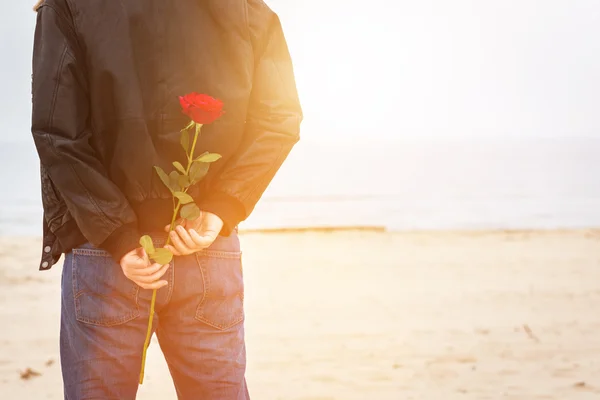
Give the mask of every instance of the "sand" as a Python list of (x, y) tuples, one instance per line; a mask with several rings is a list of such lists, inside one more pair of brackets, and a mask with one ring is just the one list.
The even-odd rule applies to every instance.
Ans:
[[(592, 231), (471, 232), (385, 233), (365, 232), (242, 234), (246, 288), (248, 364), (247, 377), (252, 397), (259, 400), (392, 399), (447, 400), (460, 399), (571, 400), (600, 398), (600, 233)], [(40, 238), (1, 238), (0, 249), (0, 399), (62, 399), (58, 351), (60, 265), (49, 272), (37, 272)], [(146, 381), (139, 391), (138, 399), (175, 399), (173, 387), (158, 346), (154, 342), (150, 350)], [(23, 379), (20, 374), (29, 367), (41, 375)]]

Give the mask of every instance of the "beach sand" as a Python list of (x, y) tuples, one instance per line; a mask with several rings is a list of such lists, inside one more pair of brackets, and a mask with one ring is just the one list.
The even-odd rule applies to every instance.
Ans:
[[(498, 232), (450, 232), (388, 233), (366, 232), (249, 233), (241, 234), (246, 290), (248, 364), (247, 379), (253, 399), (312, 400), (340, 399), (449, 400), (458, 399), (571, 400), (600, 398), (600, 233), (596, 231)], [(62, 391), (58, 353), (60, 264), (49, 272), (37, 272), (40, 238), (1, 238), (0, 245), (0, 400), (62, 399)], [(161, 351), (154, 340), (150, 350), (145, 384), (140, 387), (138, 399), (176, 399)], [(24, 379), (20, 374), (29, 367), (41, 375)]]

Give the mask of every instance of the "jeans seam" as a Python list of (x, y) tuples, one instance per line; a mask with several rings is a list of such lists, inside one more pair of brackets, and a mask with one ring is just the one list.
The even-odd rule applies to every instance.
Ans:
[[(212, 321), (205, 317), (203, 310), (208, 291), (210, 290), (210, 283), (207, 277), (208, 276), (206, 264), (206, 259), (202, 259), (200, 255), (206, 255), (202, 252), (196, 253), (196, 257), (203, 281), (204, 288), (202, 298), (196, 308), (195, 317), (198, 320), (208, 325), (220, 330), (226, 330), (238, 324), (244, 320), (244, 311), (242, 305), (242, 311), (239, 317), (227, 324), (219, 324)], [(229, 252), (205, 250), (206, 252), (213, 254), (228, 254), (230, 257), (221, 257), (227, 259), (237, 259), (241, 258), (241, 252)], [(241, 300), (243, 305), (243, 295), (237, 293), (237, 295)], [(238, 254), (238, 257), (235, 257), (234, 254)]]
[(71, 263), (72, 285), (72, 290), (73, 288), (72, 294), (73, 304), (74, 302), (75, 315), (76, 321), (77, 319), (77, 315), (81, 314), (80, 313), (79, 308), (79, 304), (77, 300), (76, 293), (75, 288), (76, 290), (76, 262), (75, 253), (71, 251), (72, 265)]
[[(139, 302), (139, 291), (140, 287), (134, 283), (133, 297), (134, 295), (135, 308), (127, 315), (120, 318), (111, 320), (109, 323), (104, 320), (99, 320), (87, 318), (81, 315), (81, 308), (78, 300), (84, 292), (75, 291), (77, 278), (76, 271), (77, 267), (76, 258), (77, 260), (76, 254), (83, 255), (92, 255), (96, 256), (104, 250), (82, 249), (73, 249), (72, 254), (72, 264), (71, 268), (72, 278), (72, 287), (73, 291), (72, 295), (75, 309), (75, 319), (80, 322), (98, 326), (108, 327), (122, 324), (130, 321), (136, 318), (140, 315)], [(87, 250), (91, 250), (91, 253), (85, 254)]]
[(235, 252), (218, 250), (210, 250), (206, 249), (196, 253), (199, 256), (203, 256), (219, 258), (226, 259), (240, 259), (242, 255), (242, 252), (240, 251)]
[(198, 312), (200, 311), (201, 312), (200, 308), (204, 303), (205, 302), (207, 293), (209, 289), (210, 283), (208, 282), (207, 275), (205, 272), (205, 268), (202, 260), (198, 252), (195, 255), (199, 269), (200, 269), (203, 284), (203, 288), (202, 297), (196, 309), (196, 317), (198, 317)]
[(73, 254), (83, 255), (88, 256), (108, 256), (111, 254), (107, 251), (102, 249), (86, 249), (76, 248), (72, 250)]
[(171, 278), (168, 290), (167, 297), (165, 301), (165, 306), (169, 304), (174, 290), (175, 280), (175, 275), (174, 271), (175, 267), (175, 258), (174, 256), (171, 262), (171, 266), (169, 267), (170, 271), (169, 272), (171, 276)]

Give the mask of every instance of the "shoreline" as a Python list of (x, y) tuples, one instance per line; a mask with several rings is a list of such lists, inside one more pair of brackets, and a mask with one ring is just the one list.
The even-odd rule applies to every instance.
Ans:
[(349, 232), (364, 232), (407, 235), (416, 234), (439, 234), (443, 235), (448, 234), (475, 235), (486, 234), (524, 234), (547, 233), (570, 233), (575, 232), (582, 233), (595, 233), (600, 234), (600, 227), (578, 228), (492, 228), (470, 229), (459, 228), (421, 229), (390, 229), (384, 226), (376, 226), (318, 226), (296, 227), (274, 228), (257, 228), (239, 229), (239, 234), (277, 234), (282, 233), (286, 234), (307, 233), (326, 233)]
[[(350, 233), (354, 232), (361, 233), (387, 234), (394, 235), (458, 235), (462, 236), (503, 235), (551, 234), (574, 233), (580, 233), (600, 236), (600, 227), (578, 228), (492, 228), (470, 229), (457, 228), (455, 229), (448, 228), (432, 229), (390, 229), (384, 226), (378, 226), (358, 225), (356, 226), (317, 226), (295, 227), (269, 228), (239, 228), (239, 235), (255, 235), (260, 234), (271, 235), (284, 234), (282, 235), (333, 233)], [(15, 234), (1, 233), (0, 239), (16, 239), (20, 238), (29, 239), (35, 238), (41, 240), (42, 235)]]

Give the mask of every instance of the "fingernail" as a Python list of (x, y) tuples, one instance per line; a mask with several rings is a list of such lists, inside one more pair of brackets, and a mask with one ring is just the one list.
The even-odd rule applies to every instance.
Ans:
[(190, 229), (190, 233), (197, 234), (197, 231), (194, 229)]

